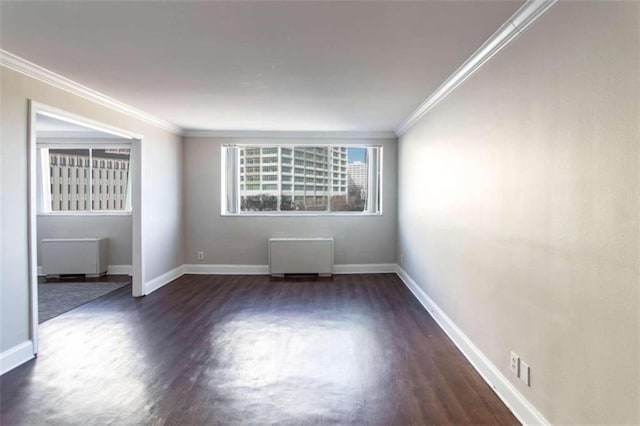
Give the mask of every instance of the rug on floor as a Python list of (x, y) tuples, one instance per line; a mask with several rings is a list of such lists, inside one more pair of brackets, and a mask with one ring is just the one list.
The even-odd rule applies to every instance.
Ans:
[(39, 323), (46, 321), (59, 315), (123, 287), (132, 284), (129, 282), (65, 282), (62, 283), (57, 282), (53, 283), (42, 283), (38, 284), (39, 315)]

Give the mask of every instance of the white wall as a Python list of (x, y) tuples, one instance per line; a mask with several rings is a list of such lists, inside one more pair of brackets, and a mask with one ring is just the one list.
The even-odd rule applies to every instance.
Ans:
[(8, 69), (1, 67), (1, 133), (2, 235), (3, 244), (0, 298), (0, 351), (5, 351), (29, 339), (28, 229), (27, 182), (27, 160), (28, 98), (107, 124), (144, 135), (142, 146), (142, 197), (143, 245), (145, 252), (143, 270), (146, 282), (178, 266), (183, 264), (182, 191), (182, 156), (181, 137), (129, 117)]
[[(335, 264), (375, 264), (396, 262), (397, 217), (396, 212), (396, 155), (397, 143), (395, 139), (375, 140), (312, 140), (307, 142), (325, 143), (362, 144), (370, 143), (383, 145), (383, 198), (383, 216), (253, 217), (239, 217), (221, 216), (220, 197), (220, 164), (221, 146), (226, 143), (274, 143), (275, 140), (207, 138), (185, 138), (184, 149), (185, 191), (185, 263), (263, 265), (268, 264), (267, 242), (269, 237), (335, 237)], [(196, 251), (203, 251), (206, 257), (201, 263), (196, 260)]]
[(38, 253), (38, 266), (42, 265), (40, 250), (42, 239), (53, 238), (76, 238), (93, 237), (108, 238), (108, 265), (132, 265), (132, 215), (39, 215), (37, 219)]
[[(639, 277), (639, 96), (640, 4), (636, 2), (561, 2), (423, 118), (399, 141), (399, 256), (404, 269), (523, 394), (553, 424), (640, 424)], [(531, 366), (532, 387), (528, 388), (509, 372), (509, 353), (513, 350)]]

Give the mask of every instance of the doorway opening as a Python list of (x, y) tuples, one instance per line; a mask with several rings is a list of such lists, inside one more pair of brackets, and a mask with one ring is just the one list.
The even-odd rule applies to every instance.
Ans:
[(140, 202), (140, 154), (141, 136), (39, 103), (30, 102), (29, 169), (29, 242), (31, 305), (31, 332), (35, 355), (37, 350), (38, 325), (116, 290), (124, 291), (129, 287), (133, 297), (142, 296), (142, 256)]

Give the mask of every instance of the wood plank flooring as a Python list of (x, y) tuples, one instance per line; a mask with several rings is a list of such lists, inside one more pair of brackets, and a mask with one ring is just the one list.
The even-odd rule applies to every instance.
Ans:
[(446, 424), (498, 425), (519, 423), (394, 274), (338, 275), (331, 279), (301, 278), (273, 279), (266, 276), (184, 276), (144, 298), (134, 300), (126, 287), (44, 323), (41, 327), (41, 351), (38, 358), (2, 376), (0, 418), (1, 425), (176, 424), (365, 424), (388, 425)]

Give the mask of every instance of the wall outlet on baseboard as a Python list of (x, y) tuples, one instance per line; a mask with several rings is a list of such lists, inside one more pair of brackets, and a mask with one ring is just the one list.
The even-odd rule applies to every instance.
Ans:
[(203, 261), (204, 259), (204, 252), (200, 251), (198, 251), (197, 254), (197, 260), (199, 261)]
[(510, 352), (510, 368), (513, 373), (518, 377), (520, 377), (520, 359), (514, 352)]
[(530, 386), (530, 367), (524, 361), (520, 360), (520, 368), (519, 366), (520, 371), (519, 378), (528, 386)]

